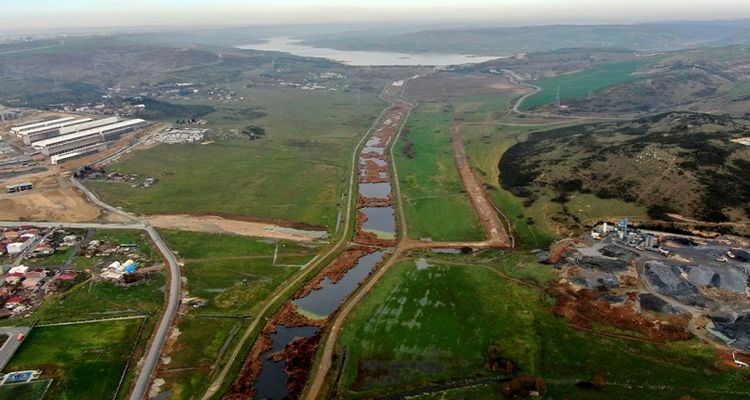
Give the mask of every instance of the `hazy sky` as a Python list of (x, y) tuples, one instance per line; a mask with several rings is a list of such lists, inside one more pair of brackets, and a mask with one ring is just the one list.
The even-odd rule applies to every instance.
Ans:
[(86, 0), (0, 0), (0, 30), (52, 29), (74, 27), (150, 26), (159, 25), (264, 25), (275, 24), (377, 22), (383, 21), (448, 22), (456, 23), (473, 22), (508, 25), (557, 23), (630, 22), (672, 20), (734, 19), (750, 18), (750, 0), (497, 0), (493, 1), (419, 0), (352, 0), (346, 1), (298, 0)]

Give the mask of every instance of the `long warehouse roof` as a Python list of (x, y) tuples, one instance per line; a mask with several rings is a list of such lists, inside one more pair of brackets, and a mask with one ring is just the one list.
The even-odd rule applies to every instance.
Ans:
[(31, 135), (38, 132), (42, 132), (53, 129), (66, 127), (93, 121), (93, 118), (83, 118), (79, 119), (57, 123), (46, 126), (36, 128), (28, 130), (22, 131), (21, 134), (26, 136)]
[(90, 122), (60, 128), (60, 135), (63, 135), (78, 132), (85, 130), (115, 123), (120, 122), (119, 118), (115, 116), (97, 120)]
[(146, 122), (144, 119), (132, 119), (130, 120), (124, 121), (104, 126), (65, 135), (34, 142), (31, 144), (35, 148), (42, 148), (54, 145), (60, 142), (63, 142), (74, 139), (81, 138), (92, 135), (115, 129), (124, 128)]
[(47, 126), (47, 125), (75, 119), (74, 117), (66, 117), (62, 118), (55, 119), (24, 125), (22, 125), (11, 127), (11, 130), (15, 132), (18, 131), (23, 131), (39, 127)]

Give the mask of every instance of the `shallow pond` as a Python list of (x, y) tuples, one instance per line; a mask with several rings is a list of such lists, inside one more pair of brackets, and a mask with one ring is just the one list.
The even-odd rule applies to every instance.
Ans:
[(384, 258), (386, 252), (378, 251), (361, 257), (355, 266), (346, 273), (342, 279), (333, 284), (327, 277), (323, 280), (321, 289), (314, 290), (305, 297), (294, 300), (293, 303), (303, 310), (320, 317), (324, 317), (329, 315), (338, 308), (345, 298), (351, 294), (372, 270), (376, 264)]
[(395, 233), (395, 218), (394, 209), (391, 207), (366, 207), (359, 210), (364, 213), (367, 219), (362, 226), (362, 230), (377, 231), (388, 233)]
[(386, 183), (360, 183), (359, 188), (359, 193), (365, 197), (374, 198), (387, 198), (391, 191), (391, 187), (390, 183), (384, 182)]
[(285, 361), (282, 360), (277, 362), (269, 359), (269, 355), (283, 350), (286, 345), (290, 343), (296, 338), (312, 336), (318, 332), (318, 328), (309, 326), (297, 327), (288, 327), (283, 325), (279, 325), (276, 332), (271, 335), (272, 345), (271, 349), (261, 355), (262, 361), (262, 368), (255, 385), (256, 393), (255, 398), (279, 400), (283, 399), (288, 395), (287, 386), (287, 373), (284, 371)]

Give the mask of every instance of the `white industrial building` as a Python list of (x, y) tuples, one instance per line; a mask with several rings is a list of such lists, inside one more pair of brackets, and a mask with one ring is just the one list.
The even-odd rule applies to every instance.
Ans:
[[(109, 118), (110, 123), (102, 124), (95, 121), (87, 123), (88, 128), (31, 143), (32, 146), (43, 154), (50, 157), (51, 164), (59, 164), (97, 152), (106, 148), (108, 143), (120, 139), (123, 135), (136, 130), (146, 125), (147, 121), (140, 119), (134, 119), (118, 122)], [(71, 126), (63, 132), (70, 132), (76, 126)]]
[(60, 134), (60, 130), (62, 129), (87, 123), (94, 120), (91, 118), (80, 118), (47, 126), (35, 128), (21, 132), (19, 136), (23, 138), (24, 143), (28, 145), (33, 142), (57, 136)]
[(141, 128), (147, 124), (146, 120), (138, 119), (122, 120), (116, 116), (99, 119), (72, 116), (52, 119), (12, 127), (11, 132), (22, 138), (24, 142), (50, 158), (51, 164), (60, 164), (98, 152), (107, 148), (110, 143), (116, 141), (126, 134)]
[(74, 120), (76, 117), (63, 117), (49, 120), (41, 121), (28, 124), (11, 127), (11, 132), (19, 136), (22, 136), (24, 132), (36, 128), (45, 127), (59, 123)]

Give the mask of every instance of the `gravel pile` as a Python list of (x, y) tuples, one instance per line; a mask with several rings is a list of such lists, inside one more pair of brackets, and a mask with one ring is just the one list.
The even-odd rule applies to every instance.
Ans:
[(617, 258), (621, 260), (630, 261), (637, 259), (640, 255), (636, 252), (632, 250), (612, 244), (609, 244), (600, 249), (600, 253), (606, 257)]
[(729, 321), (719, 318), (714, 318), (715, 329), (734, 341), (730, 343), (731, 346), (746, 352), (750, 352), (750, 314), (746, 314), (733, 321)]
[(649, 284), (660, 293), (674, 298), (678, 300), (682, 303), (697, 306), (706, 306), (708, 300), (700, 295), (697, 287), (683, 278), (681, 274), (682, 270), (680, 266), (667, 264), (656, 261), (650, 261), (645, 264), (645, 277)]
[(690, 266), (688, 270), (688, 281), (692, 284), (698, 287), (714, 287), (742, 294), (746, 293), (748, 286), (748, 277), (746, 273), (739, 269), (729, 266), (722, 268), (698, 266)]
[(576, 259), (576, 264), (581, 267), (584, 268), (607, 272), (623, 272), (627, 270), (628, 266), (626, 262), (619, 260), (613, 260), (604, 258), (584, 256)]

